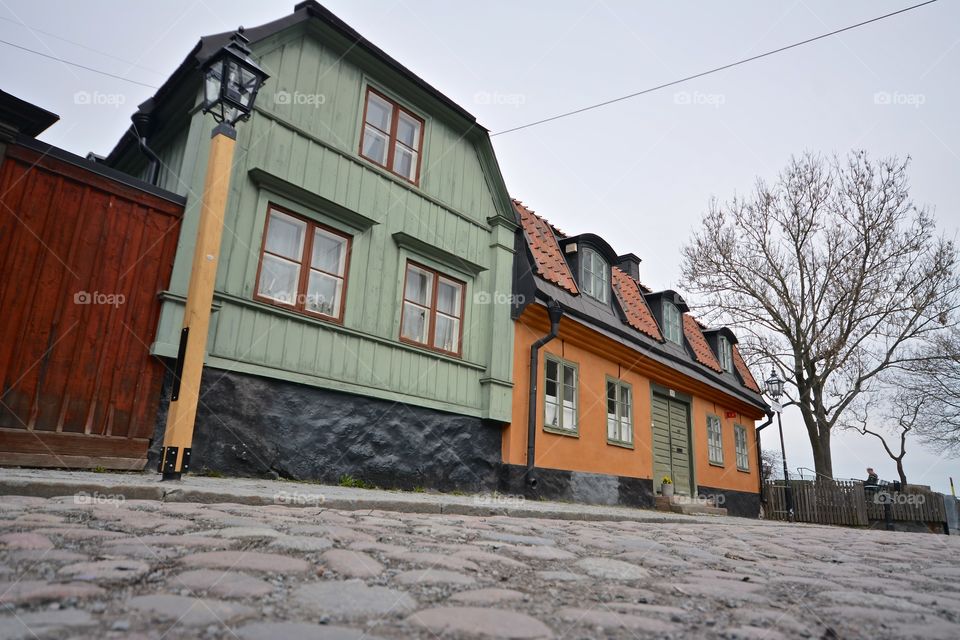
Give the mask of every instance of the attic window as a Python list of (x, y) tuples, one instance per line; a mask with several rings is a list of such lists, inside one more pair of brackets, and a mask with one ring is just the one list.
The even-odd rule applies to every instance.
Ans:
[(725, 336), (720, 336), (718, 340), (718, 355), (721, 366), (724, 371), (732, 373), (733, 372), (732, 351), (729, 340)]
[(364, 121), (360, 147), (361, 155), (412, 183), (417, 184), (419, 179), (420, 156), (423, 137), (423, 120), (372, 89), (368, 89), (364, 111)]
[(680, 312), (676, 305), (671, 302), (664, 300), (662, 309), (663, 323), (663, 334), (666, 339), (678, 345), (682, 345), (683, 334), (682, 327), (682, 320)]
[(581, 264), (580, 290), (587, 295), (603, 303), (608, 303), (610, 284), (610, 267), (596, 251), (588, 247), (583, 247), (580, 260)]

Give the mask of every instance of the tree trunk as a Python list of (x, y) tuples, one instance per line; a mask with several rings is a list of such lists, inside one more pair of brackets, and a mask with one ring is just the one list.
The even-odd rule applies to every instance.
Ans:
[(907, 484), (907, 480), (903, 464), (902, 459), (897, 459), (896, 462), (897, 471), (901, 482), (902, 488), (906, 488)]
[(812, 447), (815, 469), (819, 476), (824, 476), (829, 478), (833, 478), (832, 467), (832, 460), (830, 446), (830, 439), (831, 433), (829, 429), (818, 429), (816, 422), (812, 425), (808, 425), (808, 433)]

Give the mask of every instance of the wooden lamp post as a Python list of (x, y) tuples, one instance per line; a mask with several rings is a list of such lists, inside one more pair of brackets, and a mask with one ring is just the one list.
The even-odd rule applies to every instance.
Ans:
[(201, 204), (200, 216), (185, 307), (172, 393), (165, 430), (160, 468), (163, 480), (176, 480), (189, 470), (193, 434), (211, 313), (211, 309), (236, 139), (235, 124), (250, 117), (258, 90), (269, 76), (252, 60), (242, 26), (231, 38), (229, 43), (203, 63), (204, 83), (203, 113), (211, 113), (218, 124), (213, 130)]

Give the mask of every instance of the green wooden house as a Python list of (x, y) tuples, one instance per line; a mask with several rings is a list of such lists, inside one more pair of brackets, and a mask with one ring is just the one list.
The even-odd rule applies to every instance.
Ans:
[[(253, 117), (240, 126), (221, 253), (194, 446), (193, 468), (330, 480), (346, 474), (386, 486), (491, 487), (500, 461), (501, 428), (511, 417), (513, 328), (508, 304), (497, 304), (511, 289), (516, 219), (486, 131), (474, 117), (315, 2), (307, 0), (286, 17), (245, 31), (255, 58), (271, 76), (258, 96)], [(200, 111), (201, 75), (197, 66), (229, 40), (230, 33), (203, 37), (175, 72), (133, 118), (134, 124), (104, 162), (188, 198), (169, 290), (159, 292), (164, 304), (152, 353), (171, 362), (176, 355), (213, 119)]]

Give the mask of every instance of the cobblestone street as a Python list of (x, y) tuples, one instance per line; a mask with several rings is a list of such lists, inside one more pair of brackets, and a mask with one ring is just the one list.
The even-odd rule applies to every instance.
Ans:
[(83, 494), (47, 498), (0, 496), (0, 638), (186, 638), (297, 639), (506, 637), (511, 638), (944, 638), (960, 638), (960, 539), (941, 535), (869, 531), (724, 518), (675, 518), (669, 521), (579, 521), (526, 517), (431, 514), (366, 509), (349, 511), (314, 506), (211, 504), (125, 499), (117, 495)]

